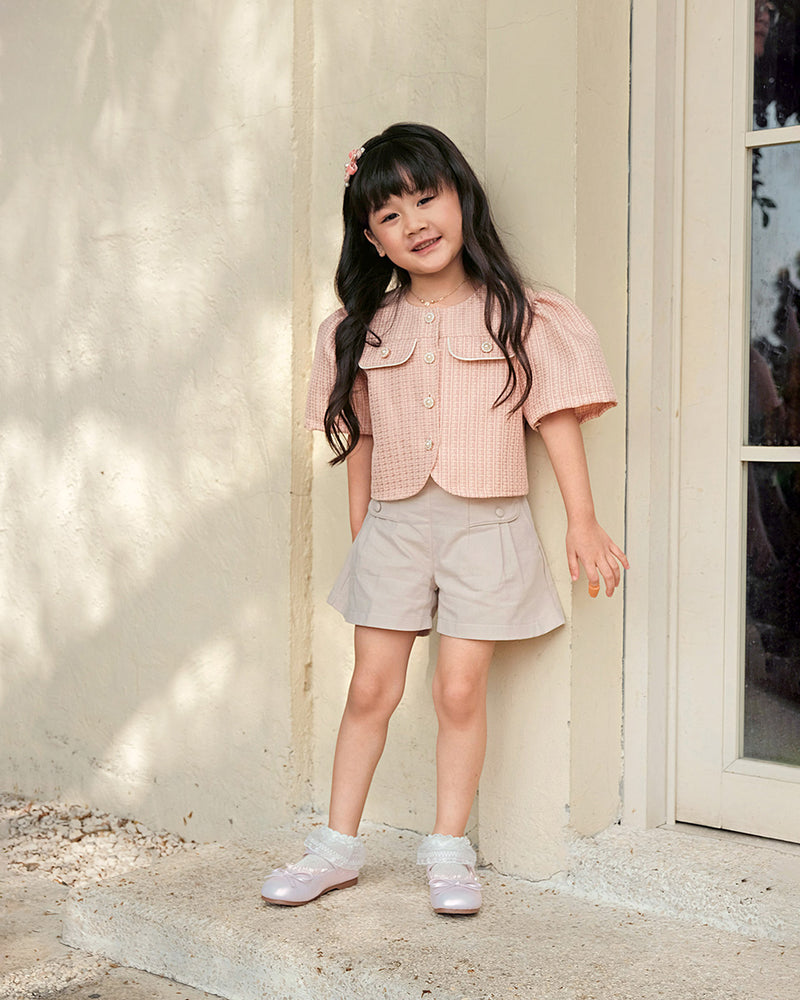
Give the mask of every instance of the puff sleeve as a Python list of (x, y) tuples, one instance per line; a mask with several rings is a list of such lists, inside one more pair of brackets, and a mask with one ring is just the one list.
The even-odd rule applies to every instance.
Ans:
[(542, 418), (559, 410), (574, 409), (579, 422), (594, 418), (617, 404), (616, 395), (596, 332), (586, 316), (568, 299), (557, 292), (539, 292), (534, 299), (534, 318), (526, 345), (532, 368), (532, 386), (530, 394), (523, 407), (524, 416), (531, 427), (536, 427)]
[[(305, 426), (311, 430), (324, 430), (324, 417), (336, 376), (335, 343), (335, 331), (345, 315), (344, 309), (340, 309), (323, 321), (319, 328), (306, 403), (305, 418)], [(359, 371), (351, 395), (351, 401), (363, 435), (372, 435), (366, 376), (363, 371)]]

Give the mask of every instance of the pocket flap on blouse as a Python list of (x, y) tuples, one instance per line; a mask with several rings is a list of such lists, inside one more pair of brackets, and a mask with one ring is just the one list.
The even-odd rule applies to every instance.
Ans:
[(388, 344), (375, 345), (365, 344), (359, 362), (359, 368), (366, 370), (395, 367), (404, 364), (412, 356), (418, 340), (414, 339), (413, 341)]
[[(452, 357), (465, 361), (482, 361), (505, 360), (502, 350), (488, 334), (480, 338), (474, 336), (466, 337), (448, 337), (448, 351)], [(514, 358), (514, 352), (509, 350), (509, 356)]]

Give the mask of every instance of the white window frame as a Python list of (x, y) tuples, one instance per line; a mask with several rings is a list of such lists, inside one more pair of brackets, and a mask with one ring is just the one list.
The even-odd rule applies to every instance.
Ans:
[(637, 0), (632, 6), (629, 253), (628, 472), (626, 506), (626, 545), (632, 568), (626, 590), (624, 677), (624, 744), (623, 823), (643, 829), (675, 820), (676, 701), (677, 655), (672, 623), (676, 621), (677, 593), (677, 538), (679, 441), (683, 149), (684, 5), (678, 0)]

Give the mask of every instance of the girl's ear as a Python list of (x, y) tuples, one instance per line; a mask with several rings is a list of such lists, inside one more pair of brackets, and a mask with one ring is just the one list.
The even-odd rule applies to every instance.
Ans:
[(364, 234), (368, 240), (376, 249), (380, 257), (385, 257), (385, 251), (381, 245), (371, 232), (369, 229), (364, 229)]

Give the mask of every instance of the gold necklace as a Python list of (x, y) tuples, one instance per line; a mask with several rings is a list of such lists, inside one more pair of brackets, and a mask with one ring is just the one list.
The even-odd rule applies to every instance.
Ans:
[(427, 300), (422, 298), (410, 289), (412, 295), (422, 304), (426, 306), (431, 306), (444, 300), (452, 295), (462, 287), (469, 279), (465, 277), (465, 279), (455, 288), (441, 297)]

